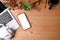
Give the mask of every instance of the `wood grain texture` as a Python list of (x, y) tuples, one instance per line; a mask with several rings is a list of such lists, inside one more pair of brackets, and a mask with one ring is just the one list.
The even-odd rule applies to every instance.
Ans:
[(19, 24), (20, 24), (20, 23), (17, 17), (19, 13), (20, 14), (22, 12), (26, 12), (26, 14), (30, 22), (32, 27), (29, 29), (24, 31), (22, 28), (21, 24), (20, 27), (16, 32), (15, 37), (11, 40), (60, 40), (60, 4), (59, 4), (52, 9), (53, 10), (48, 10), (48, 8), (44, 9), (40, 9), (42, 10), (40, 12), (34, 9), (29, 10), (31, 11), (26, 11), (18, 9), (14, 10), (15, 11), (11, 10), (11, 11), (14, 16)]

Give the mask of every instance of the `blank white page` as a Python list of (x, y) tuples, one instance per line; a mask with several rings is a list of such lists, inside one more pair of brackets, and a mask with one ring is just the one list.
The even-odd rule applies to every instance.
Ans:
[(21, 13), (23, 14), (18, 15), (18, 19), (19, 19), (22, 26), (25, 31), (27, 29), (30, 28), (30, 25), (25, 14), (26, 13)]

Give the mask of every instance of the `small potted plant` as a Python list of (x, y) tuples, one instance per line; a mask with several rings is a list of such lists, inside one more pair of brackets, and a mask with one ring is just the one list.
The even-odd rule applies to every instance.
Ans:
[(24, 2), (23, 5), (22, 9), (23, 8), (25, 10), (30, 10), (31, 8), (31, 7), (30, 3), (26, 2)]

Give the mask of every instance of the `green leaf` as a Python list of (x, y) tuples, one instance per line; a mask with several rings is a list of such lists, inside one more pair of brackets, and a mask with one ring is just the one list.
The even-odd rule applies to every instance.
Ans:
[(27, 2), (23, 3), (23, 9), (26, 10), (30, 10), (31, 9), (31, 5)]

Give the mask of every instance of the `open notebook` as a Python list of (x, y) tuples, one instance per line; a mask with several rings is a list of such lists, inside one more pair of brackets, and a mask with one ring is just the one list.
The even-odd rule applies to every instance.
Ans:
[(8, 36), (8, 32), (6, 27), (2, 25), (0, 25), (0, 38), (4, 38), (7, 34)]

